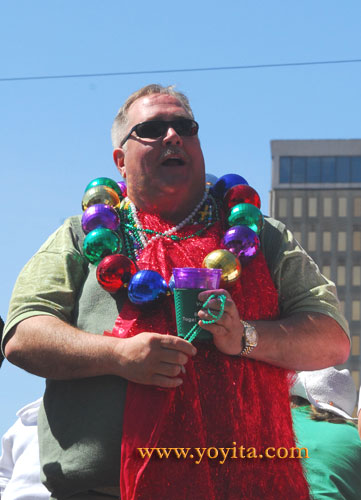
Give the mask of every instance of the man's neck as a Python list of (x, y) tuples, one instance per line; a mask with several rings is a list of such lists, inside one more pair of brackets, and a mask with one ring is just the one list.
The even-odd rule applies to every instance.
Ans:
[(183, 221), (187, 217), (188, 217), (202, 199), (204, 192), (203, 192), (194, 200), (189, 200), (183, 199), (179, 201), (173, 198), (169, 199), (159, 197), (152, 200), (133, 197), (131, 193), (128, 196), (138, 209), (158, 216), (169, 223), (176, 225)]

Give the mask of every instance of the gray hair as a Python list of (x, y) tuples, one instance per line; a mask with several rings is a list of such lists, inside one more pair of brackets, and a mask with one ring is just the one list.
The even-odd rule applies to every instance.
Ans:
[(195, 119), (187, 97), (182, 93), (174, 90), (174, 85), (165, 87), (158, 84), (150, 84), (131, 94), (119, 110), (114, 120), (111, 130), (111, 136), (113, 147), (117, 149), (120, 145), (122, 139), (126, 136), (128, 123), (128, 111), (131, 105), (138, 99), (145, 96), (155, 94), (165, 94), (173, 96), (178, 99), (182, 106), (187, 112), (192, 119)]

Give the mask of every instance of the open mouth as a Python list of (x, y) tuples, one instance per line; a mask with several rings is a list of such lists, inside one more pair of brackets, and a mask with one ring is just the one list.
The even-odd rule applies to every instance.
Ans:
[(186, 163), (185, 162), (183, 159), (179, 158), (172, 158), (170, 157), (168, 158), (162, 162), (162, 165), (167, 166), (182, 166)]

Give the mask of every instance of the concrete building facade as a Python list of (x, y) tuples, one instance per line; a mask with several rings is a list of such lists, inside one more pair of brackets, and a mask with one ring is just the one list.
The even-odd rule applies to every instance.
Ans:
[(271, 142), (272, 164), (272, 186), (270, 200), (270, 215), (283, 222), (292, 230), (300, 244), (314, 259), (323, 273), (336, 283), (342, 309), (349, 323), (352, 339), (352, 352), (345, 366), (351, 371), (356, 387), (360, 387), (360, 372), (361, 366), (360, 347), (361, 325), (361, 140), (275, 140)]

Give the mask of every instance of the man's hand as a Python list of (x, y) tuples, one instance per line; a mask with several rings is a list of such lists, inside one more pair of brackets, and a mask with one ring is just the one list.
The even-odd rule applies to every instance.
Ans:
[[(205, 324), (201, 321), (214, 319), (206, 312), (206, 309), (202, 309), (197, 313), (200, 319), (199, 326), (208, 331), (212, 334), (214, 343), (218, 350), (225, 354), (236, 355), (240, 353), (242, 349), (242, 339), (244, 328), (241, 322), (237, 308), (229, 292), (223, 289), (207, 291), (202, 292), (198, 295), (198, 299), (204, 303), (210, 295), (226, 295), (227, 299), (225, 303), (224, 313), (221, 318), (214, 323), (209, 324)], [(212, 299), (207, 306), (211, 311), (217, 314), (220, 309), (220, 300)]]
[(190, 357), (196, 354), (196, 348), (182, 338), (158, 333), (143, 332), (131, 338), (126, 339), (97, 335), (82, 331), (52, 316), (34, 316), (21, 321), (10, 333), (5, 348), (5, 353), (10, 362), (34, 374), (44, 377), (59, 380), (65, 380), (105, 375), (115, 375), (139, 383), (157, 385), (163, 387), (177, 387), (183, 382), (179, 375)]
[(177, 376), (181, 373), (185, 371), (184, 367), (190, 357), (196, 354), (196, 348), (190, 343), (179, 337), (149, 332), (143, 332), (135, 336), (127, 339), (123, 339), (114, 345), (115, 374), (120, 375), (129, 380), (138, 383), (163, 387), (170, 388), (176, 387), (182, 384), (182, 378)]
[[(258, 344), (247, 357), (266, 362), (272, 365), (294, 370), (316, 370), (343, 363), (347, 360), (350, 349), (349, 339), (339, 324), (329, 316), (316, 312), (300, 312), (281, 319), (249, 321), (256, 329), (259, 337)], [(199, 323), (201, 327), (213, 334), (213, 342), (219, 350), (226, 354), (239, 354), (242, 347), (243, 326), (240, 322), (239, 316), (236, 306), (228, 292), (224, 290), (203, 291), (198, 295), (199, 300), (204, 301), (213, 293), (218, 295), (224, 293), (227, 297), (224, 315), (214, 324), (208, 324)], [(211, 300), (208, 307), (216, 311), (220, 309), (219, 301)], [(201, 319), (209, 320), (213, 318), (202, 309), (198, 314)]]

